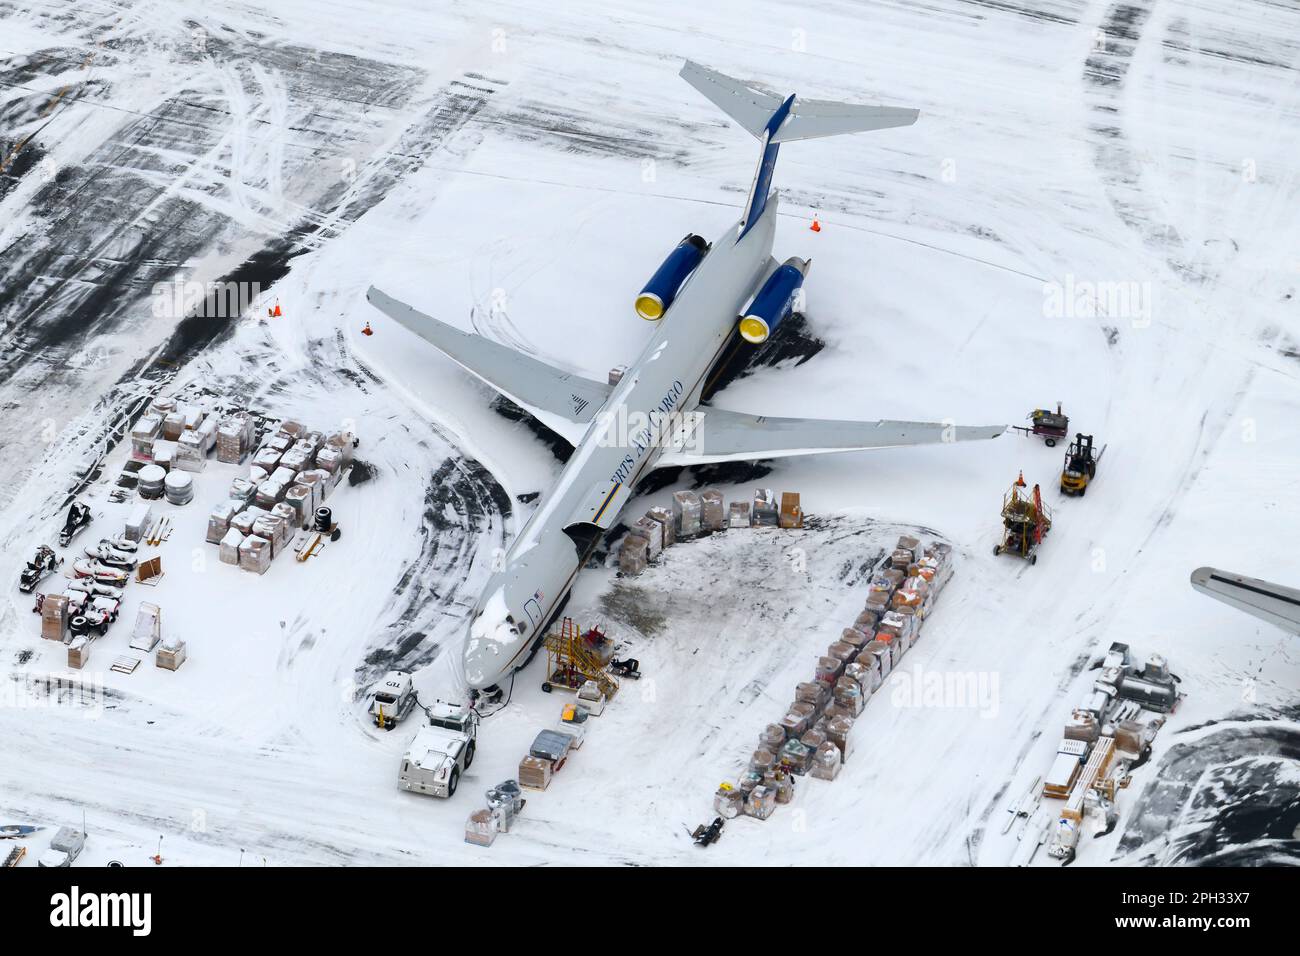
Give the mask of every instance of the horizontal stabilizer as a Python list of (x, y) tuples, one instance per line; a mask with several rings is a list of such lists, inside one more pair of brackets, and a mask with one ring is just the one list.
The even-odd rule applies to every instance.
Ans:
[(371, 286), (367, 293), (367, 300), (382, 312), (422, 338), (511, 400), (531, 411), (547, 413), (561, 421), (546, 420), (546, 424), (558, 430), (571, 442), (575, 442), (585, 428), (564, 428), (564, 422), (585, 426), (603, 406), (613, 387), (562, 370), (476, 334), (463, 332), (406, 305)]
[(656, 464), (661, 467), (749, 460), (862, 450), (887, 447), (996, 438), (1005, 431), (1006, 426), (959, 426), (942, 423), (894, 421), (848, 421), (757, 416), (717, 409), (696, 410), (696, 424), (693, 433), (676, 447), (668, 449)]
[[(869, 131), (910, 125), (917, 120), (920, 111), (913, 109), (863, 105), (796, 97), (790, 109), (768, 141), (778, 143), (856, 132)], [(769, 124), (785, 102), (782, 97), (756, 90), (743, 82), (691, 61), (686, 61), (679, 74), (742, 127), (761, 140)]]
[(1194, 589), (1223, 603), (1236, 608), (1294, 634), (1300, 634), (1300, 590), (1295, 589), (1211, 567), (1201, 567), (1192, 572), (1190, 581)]
[(915, 123), (920, 114), (918, 109), (861, 105), (796, 98), (788, 118), (770, 141), (780, 143), (857, 132), (871, 131), (906, 126)]

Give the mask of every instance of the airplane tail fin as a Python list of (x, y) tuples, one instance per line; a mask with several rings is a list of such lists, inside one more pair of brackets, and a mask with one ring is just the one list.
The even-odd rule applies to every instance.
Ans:
[(784, 98), (757, 90), (738, 80), (687, 60), (679, 73), (682, 77), (742, 127), (760, 140), (768, 133), (767, 143), (771, 144), (911, 125), (919, 116), (919, 110), (891, 107), (861, 105), (794, 97)]

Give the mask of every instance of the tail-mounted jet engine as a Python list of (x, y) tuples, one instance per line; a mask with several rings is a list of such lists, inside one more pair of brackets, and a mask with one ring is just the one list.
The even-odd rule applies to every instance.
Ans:
[(803, 260), (797, 257), (791, 257), (782, 265), (777, 268), (762, 286), (739, 322), (739, 333), (748, 343), (759, 344), (765, 342), (777, 327), (793, 310), (797, 293), (801, 288), (812, 260)]
[(701, 236), (690, 234), (685, 237), (666, 258), (636, 298), (635, 309), (638, 315), (647, 320), (656, 320), (662, 317), (671, 305), (681, 286), (702, 260), (708, 249), (708, 242)]

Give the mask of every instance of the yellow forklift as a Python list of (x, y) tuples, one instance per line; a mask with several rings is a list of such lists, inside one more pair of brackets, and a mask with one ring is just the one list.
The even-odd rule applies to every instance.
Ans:
[(1060, 490), (1062, 494), (1072, 496), (1083, 496), (1096, 473), (1097, 467), (1106, 449), (1104, 445), (1099, 452), (1094, 449), (1093, 436), (1076, 433), (1076, 437), (1067, 450), (1060, 480)]

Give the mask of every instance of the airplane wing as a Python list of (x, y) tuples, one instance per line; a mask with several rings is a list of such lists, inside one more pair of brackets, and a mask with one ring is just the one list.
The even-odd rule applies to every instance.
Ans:
[(1291, 588), (1212, 567), (1201, 567), (1191, 572), (1190, 581), (1193, 588), (1208, 596), (1292, 633), (1300, 635), (1300, 590)]
[(869, 449), (884, 447), (995, 438), (1006, 430), (1006, 426), (958, 426), (949, 424), (899, 421), (848, 421), (757, 416), (717, 409), (698, 408), (694, 413), (694, 427), (680, 433), (656, 463), (661, 467), (762, 459)]
[[(559, 419), (557, 431), (574, 444), (613, 390), (611, 386), (557, 369), (543, 362), (476, 334), (466, 333), (418, 311), (372, 287), (367, 292), (367, 300), (378, 309), (443, 352), (464, 368), (516, 403), (533, 411), (540, 411)], [(545, 424), (556, 427), (549, 418)]]

